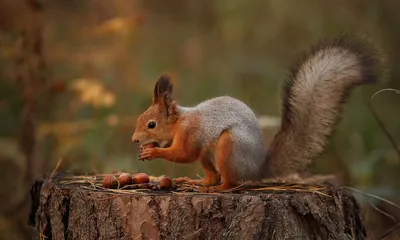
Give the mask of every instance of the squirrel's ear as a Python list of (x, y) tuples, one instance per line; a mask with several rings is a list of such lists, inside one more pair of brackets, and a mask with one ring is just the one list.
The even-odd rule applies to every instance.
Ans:
[(164, 75), (161, 75), (155, 85), (153, 95), (153, 104), (156, 104), (164, 100), (161, 98), (163, 98), (165, 93), (169, 93), (168, 94), (169, 99), (172, 94), (173, 88), (173, 86), (170, 76), (166, 74), (162, 74)]
[(158, 81), (157, 81), (154, 88), (153, 95), (152, 103), (153, 105), (157, 103), (158, 101)]
[(160, 97), (158, 104), (159, 104), (159, 108), (162, 113), (166, 114), (166, 117), (173, 119), (176, 116), (177, 112), (177, 106), (176, 102), (171, 99), (169, 92), (164, 92), (162, 96), (163, 97)]

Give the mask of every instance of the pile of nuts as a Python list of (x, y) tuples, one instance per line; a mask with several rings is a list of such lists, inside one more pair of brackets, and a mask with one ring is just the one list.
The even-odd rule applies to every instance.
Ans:
[(150, 183), (150, 177), (145, 173), (137, 173), (132, 176), (128, 173), (121, 173), (118, 178), (114, 175), (110, 174), (104, 177), (102, 183), (104, 187), (109, 188), (115, 189), (120, 188), (129, 188), (134, 189), (141, 188), (157, 190), (158, 189), (170, 189), (174, 186), (172, 180), (168, 177), (162, 177), (154, 183)]

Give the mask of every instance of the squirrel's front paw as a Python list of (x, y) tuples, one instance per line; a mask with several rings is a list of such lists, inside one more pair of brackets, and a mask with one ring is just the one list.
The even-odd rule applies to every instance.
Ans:
[(147, 148), (145, 149), (144, 149), (140, 152), (139, 157), (140, 160), (152, 160), (152, 159), (160, 157), (159, 155), (160, 155), (158, 150), (160, 149), (156, 148)]

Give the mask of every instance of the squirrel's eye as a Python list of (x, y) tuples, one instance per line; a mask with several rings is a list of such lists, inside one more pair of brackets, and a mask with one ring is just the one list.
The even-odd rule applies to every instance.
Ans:
[(156, 123), (153, 121), (149, 123), (148, 126), (149, 129), (152, 129), (156, 127)]

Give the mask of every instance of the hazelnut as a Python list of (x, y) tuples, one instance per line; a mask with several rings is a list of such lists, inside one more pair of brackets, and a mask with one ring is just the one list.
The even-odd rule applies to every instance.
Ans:
[(133, 178), (134, 183), (136, 184), (149, 183), (150, 180), (148, 175), (145, 173), (138, 173), (134, 175)]
[(104, 187), (109, 188), (117, 188), (119, 183), (118, 184), (118, 179), (113, 175), (109, 174), (111, 175), (106, 175), (103, 179), (102, 183)]
[(132, 178), (129, 173), (123, 173), (121, 174), (120, 174), (118, 179), (120, 184), (120, 187), (122, 187), (126, 185), (130, 185), (132, 182)]
[(154, 143), (149, 143), (142, 146), (142, 149), (153, 148), (157, 147), (157, 143), (153, 142)]
[(172, 186), (172, 180), (168, 177), (162, 177), (164, 178), (160, 179), (159, 184), (159, 188), (162, 189), (170, 189)]

